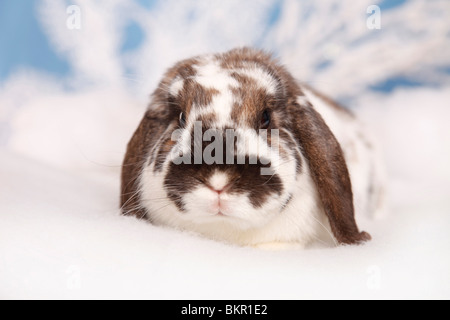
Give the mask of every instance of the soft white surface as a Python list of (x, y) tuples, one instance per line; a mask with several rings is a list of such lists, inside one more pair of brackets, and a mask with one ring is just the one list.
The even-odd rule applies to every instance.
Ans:
[[(82, 7), (83, 30), (76, 34), (60, 27), (66, 23), (65, 1), (47, 1), (42, 5), (41, 20), (53, 45), (68, 58), (74, 69), (71, 91), (64, 90), (64, 84), (43, 74), (22, 70), (0, 87), (0, 298), (169, 298), (202, 299), (397, 298), (450, 298), (450, 143), (449, 74), (441, 72), (439, 67), (448, 64), (448, 23), (444, 18), (450, 7), (446, 1), (412, 1), (383, 15), (383, 30), (366, 38), (365, 11), (370, 1), (342, 5), (340, 1), (325, 3), (284, 0), (279, 21), (268, 30), (263, 23), (274, 2), (206, 1), (196, 5), (189, 1), (162, 1), (156, 11), (147, 12), (129, 5), (129, 1), (74, 1)], [(277, 51), (296, 76), (335, 97), (353, 97), (352, 105), (379, 137), (385, 154), (389, 177), (389, 211), (383, 219), (358, 221), (362, 229), (371, 233), (373, 240), (363, 246), (274, 252), (232, 247), (175, 231), (155, 227), (145, 222), (119, 215), (118, 205), (120, 165), (126, 144), (142, 115), (149, 94), (165, 68), (177, 60), (195, 54), (257, 42), (258, 38), (264, 47)], [(123, 17), (133, 18), (143, 25), (148, 36), (143, 47), (120, 58), (117, 50)], [(369, 93), (367, 86), (398, 74), (418, 76), (436, 89), (411, 88), (380, 96)], [(121, 61), (136, 74), (131, 79), (123, 77)], [(325, 60), (333, 61), (332, 65), (316, 73), (315, 66)], [(303, 17), (304, 9), (314, 7), (311, 17)], [(190, 15), (206, 17), (192, 21)], [(352, 45), (362, 38), (366, 39), (359, 45)]]
[[(449, 130), (447, 125), (449, 93), (422, 90), (415, 93), (404, 91), (384, 100), (377, 114), (369, 114), (373, 125), (384, 133), (389, 166), (397, 174), (392, 174), (390, 215), (378, 220), (359, 220), (361, 227), (372, 234), (373, 241), (363, 246), (299, 251), (274, 252), (232, 247), (175, 231), (158, 228), (133, 218), (121, 217), (118, 211), (119, 168), (85, 161), (90, 170), (63, 169), (16, 153), (3, 151), (0, 155), (0, 297), (7, 298), (250, 298), (254, 299), (301, 298), (450, 298), (450, 264), (448, 171), (444, 172), (438, 167), (449, 163), (448, 144)], [(420, 102), (424, 100), (434, 99), (429, 111), (424, 113)], [(434, 124), (428, 127), (409, 121), (417, 117)], [(390, 121), (379, 121), (385, 108), (390, 110)], [(67, 150), (74, 146), (74, 142), (67, 142)], [(397, 128), (399, 121), (403, 121), (402, 129)]]
[(395, 214), (385, 220), (362, 224), (372, 233), (374, 240), (365, 246), (285, 252), (270, 252), (232, 247), (197, 238), (193, 236), (155, 227), (138, 220), (119, 216), (116, 208), (117, 184), (112, 181), (94, 181), (65, 172), (10, 154), (1, 154), (0, 176), (4, 182), (0, 186), (2, 222), (0, 228), (1, 270), (0, 274), (1, 296), (5, 298), (197, 298), (253, 299), (306, 298), (449, 298), (449, 271), (448, 201), (405, 205), (397, 209)]

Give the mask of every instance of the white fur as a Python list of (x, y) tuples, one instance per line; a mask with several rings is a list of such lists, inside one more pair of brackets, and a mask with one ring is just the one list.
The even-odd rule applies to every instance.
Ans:
[(180, 77), (179, 76), (175, 78), (175, 79), (171, 84), (169, 89), (169, 93), (173, 96), (177, 96), (183, 87), (184, 84), (184, 80)]
[[(238, 82), (220, 67), (219, 63), (214, 60), (209, 60), (206, 64), (196, 67), (197, 73), (194, 80), (204, 87), (216, 89), (219, 93), (213, 97), (213, 101), (211, 106), (202, 106), (202, 113), (208, 113), (213, 111), (216, 113), (218, 121), (216, 124), (217, 128), (222, 128), (231, 122), (231, 115), (234, 99), (231, 89), (233, 87), (238, 87)], [(191, 117), (191, 121), (195, 121), (200, 114), (196, 114)]]
[(227, 175), (225, 173), (219, 172), (217, 172), (213, 174), (209, 181), (209, 185), (216, 190), (222, 190), (227, 185), (229, 180)]
[(268, 94), (275, 95), (277, 87), (277, 82), (275, 78), (271, 75), (263, 70), (258, 66), (253, 66), (248, 68), (232, 70), (256, 81), (257, 86), (265, 90)]

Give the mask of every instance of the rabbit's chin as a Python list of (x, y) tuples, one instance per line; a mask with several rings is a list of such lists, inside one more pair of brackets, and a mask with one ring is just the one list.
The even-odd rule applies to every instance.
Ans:
[(203, 187), (199, 187), (188, 194), (184, 196), (185, 210), (179, 214), (184, 221), (196, 224), (227, 224), (232, 225), (239, 229), (244, 230), (254, 228), (259, 228), (269, 223), (272, 218), (280, 213), (283, 209), (283, 205), (287, 200), (282, 196), (271, 197), (265, 201), (264, 205), (256, 209), (250, 201), (248, 196), (244, 194), (232, 194), (224, 193), (219, 195), (215, 192)]
[[(269, 197), (261, 207), (255, 208), (246, 194), (232, 194), (224, 193), (219, 195), (215, 192), (205, 187), (198, 187), (182, 197), (181, 201), (183, 205), (181, 210), (175, 203), (169, 202), (163, 210), (158, 210), (154, 202), (150, 201), (146, 203), (147, 212), (151, 212), (152, 220), (159, 224), (166, 225), (170, 225), (184, 229), (209, 228), (211, 229), (216, 228), (220, 229), (225, 227), (243, 231), (253, 229), (260, 228), (268, 224), (271, 220), (282, 212), (285, 204), (289, 201), (289, 196), (285, 196)], [(147, 194), (154, 194), (154, 191), (147, 189)]]

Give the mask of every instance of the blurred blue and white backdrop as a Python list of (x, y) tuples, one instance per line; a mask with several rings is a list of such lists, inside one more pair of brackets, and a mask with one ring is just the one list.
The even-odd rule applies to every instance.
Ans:
[[(271, 52), (282, 61), (297, 78), (308, 83), (361, 114), (379, 134), (387, 155), (391, 174), (403, 176), (418, 172), (426, 158), (436, 154), (433, 176), (437, 179), (450, 177), (447, 161), (449, 154), (445, 119), (450, 82), (450, 2), (446, 0), (372, 0), (350, 1), (274, 0), (199, 0), (56, 0), (24, 1), (2, 0), (0, 7), (0, 146), (45, 162), (69, 168), (88, 167), (89, 160), (118, 165), (127, 140), (148, 102), (148, 98), (164, 71), (176, 61), (193, 55), (230, 49), (239, 46), (254, 46)], [(380, 21), (374, 18), (373, 4), (380, 9)], [(398, 159), (408, 154), (408, 166)], [(422, 145), (420, 153), (414, 145)]]

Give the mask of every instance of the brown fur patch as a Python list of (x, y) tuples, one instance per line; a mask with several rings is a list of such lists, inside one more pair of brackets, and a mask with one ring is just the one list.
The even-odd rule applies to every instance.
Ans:
[(166, 129), (167, 125), (168, 114), (163, 110), (154, 110), (152, 109), (147, 111), (139, 126), (128, 144), (126, 154), (123, 162), (121, 178), (122, 183), (121, 190), (121, 206), (123, 214), (134, 215), (141, 218), (145, 216), (146, 212), (141, 206), (141, 201), (139, 191), (139, 178), (147, 161), (147, 155), (152, 148)]
[(201, 117), (196, 120), (197, 121), (201, 121), (204, 128), (206, 128), (206, 130), (209, 128), (213, 128), (214, 123), (217, 121), (216, 114), (212, 113), (207, 113), (209, 114), (202, 114)]
[[(139, 191), (139, 178), (147, 162), (150, 150), (152, 150), (169, 125), (178, 121), (178, 116), (181, 111), (181, 107), (174, 101), (174, 97), (170, 97), (169, 92), (170, 85), (177, 76), (188, 77), (195, 76), (196, 72), (194, 67), (200, 62), (195, 58), (182, 61), (178, 63), (167, 71), (163, 79), (153, 94), (150, 105), (145, 115), (128, 144), (122, 167), (121, 182), (121, 195), (120, 200), (122, 212), (129, 215), (134, 215), (141, 218), (146, 216), (146, 211), (141, 205), (141, 201)], [(154, 161), (159, 157), (156, 155), (149, 160)], [(160, 154), (158, 162), (161, 162), (163, 154)], [(167, 152), (167, 148), (162, 150)]]
[(165, 162), (167, 159), (168, 155), (172, 149), (176, 142), (168, 138), (161, 145), (157, 153), (157, 158), (156, 156), (154, 167), (154, 172), (160, 172), (163, 170), (163, 166)]
[(183, 109), (188, 115), (194, 105), (198, 108), (207, 106), (211, 104), (215, 95), (219, 94), (218, 90), (211, 88), (207, 88), (193, 81), (186, 79), (182, 90), (178, 97), (175, 100), (182, 109)]
[(260, 171), (262, 167), (268, 167), (271, 165), (253, 164), (249, 164), (248, 157), (245, 164), (220, 165), (216, 164), (209, 165), (199, 164), (179, 164), (181, 165), (170, 164), (165, 180), (169, 197), (174, 201), (180, 210), (184, 210), (184, 206), (179, 197), (188, 193), (196, 187), (200, 185), (207, 186), (208, 179), (216, 172), (223, 172), (228, 176), (231, 186), (227, 192), (231, 194), (242, 195), (248, 194), (249, 199), (254, 208), (261, 208), (270, 195), (276, 194), (281, 195), (283, 188), (282, 181), (278, 175), (268, 176), (261, 175)]
[(316, 185), (325, 213), (329, 220), (332, 231), (339, 243), (346, 244), (354, 244), (369, 240), (371, 236), (364, 232), (360, 233), (357, 226), (354, 218), (353, 197), (350, 179), (341, 147), (321, 117), (312, 107), (294, 104), (289, 107), (292, 114), (295, 114), (297, 120), (292, 129), (296, 136), (300, 142), (309, 165), (312, 177)]
[(268, 96), (265, 90), (261, 88), (252, 88), (245, 87), (241, 88), (237, 88), (232, 90), (233, 94), (237, 97), (239, 102), (235, 103), (232, 110), (231, 117), (234, 121), (234, 122), (239, 124), (243, 127), (247, 126), (250, 128), (259, 129), (261, 116), (265, 110), (271, 108), (272, 97)]

